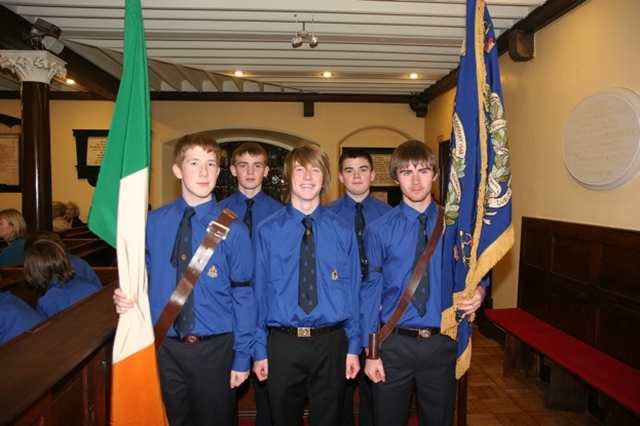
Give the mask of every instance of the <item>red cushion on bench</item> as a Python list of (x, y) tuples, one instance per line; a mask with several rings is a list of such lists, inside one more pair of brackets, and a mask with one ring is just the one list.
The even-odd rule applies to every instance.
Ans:
[[(560, 330), (519, 308), (493, 309), (484, 311), (488, 319), (515, 336), (524, 343), (539, 352), (576, 376), (590, 386), (597, 389), (634, 413), (640, 416), (640, 371), (606, 354)], [(629, 344), (637, 344), (636, 341)]]

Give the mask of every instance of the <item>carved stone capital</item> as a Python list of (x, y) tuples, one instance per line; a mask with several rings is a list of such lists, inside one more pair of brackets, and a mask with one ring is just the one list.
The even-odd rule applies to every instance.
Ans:
[(66, 62), (47, 51), (38, 51), (40, 50), (25, 51), (0, 50), (0, 68), (7, 69), (18, 75), (21, 82), (39, 82), (49, 84), (53, 77), (65, 78), (67, 73), (66, 66)]

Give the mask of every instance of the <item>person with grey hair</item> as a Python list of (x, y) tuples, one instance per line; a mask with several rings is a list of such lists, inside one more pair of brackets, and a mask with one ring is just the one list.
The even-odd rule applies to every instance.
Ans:
[(80, 213), (80, 208), (78, 204), (72, 201), (68, 201), (66, 205), (65, 216), (66, 221), (70, 224), (72, 228), (80, 227), (86, 225), (79, 217)]
[(66, 210), (66, 206), (63, 202), (57, 201), (53, 201), (52, 206), (52, 221), (53, 231), (61, 231), (73, 228), (71, 225), (65, 218)]

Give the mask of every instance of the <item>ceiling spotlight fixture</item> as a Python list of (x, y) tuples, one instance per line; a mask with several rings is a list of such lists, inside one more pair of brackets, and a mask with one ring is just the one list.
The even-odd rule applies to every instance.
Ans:
[(70, 85), (71, 85), (75, 84), (75, 80), (74, 80), (70, 78), (68, 78), (67, 80), (66, 78), (66, 83)]
[(244, 75), (244, 72), (239, 70), (237, 71), (235, 71), (234, 74), (235, 76), (240, 77)]
[(332, 77), (332, 73), (328, 71), (324, 71), (326, 72), (323, 72), (322, 76), (326, 78)]
[[(314, 19), (312, 14), (312, 29), (311, 36), (309, 39), (309, 33), (306, 29), (306, 23), (302, 21), (302, 30), (296, 32), (295, 36), (292, 38), (291, 43), (293, 48), (297, 48), (302, 46), (303, 42), (309, 42), (309, 47), (314, 48), (318, 46), (319, 39), (313, 34)], [(296, 23), (297, 25), (297, 14), (293, 16), (296, 16)]]
[(409, 76), (409, 78), (414, 79), (416, 79), (420, 76), (416, 73), (411, 73)]

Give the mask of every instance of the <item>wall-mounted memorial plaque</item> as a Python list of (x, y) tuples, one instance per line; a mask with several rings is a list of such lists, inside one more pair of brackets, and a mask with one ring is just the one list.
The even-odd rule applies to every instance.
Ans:
[(640, 94), (625, 88), (613, 87), (590, 95), (576, 106), (565, 123), (562, 147), (563, 157), (568, 171), (582, 186), (594, 190), (605, 190), (620, 187), (634, 178), (640, 172)]
[(108, 130), (86, 129), (74, 129), (73, 133), (76, 139), (77, 169), (79, 179), (86, 179), (90, 185), (95, 187), (106, 146)]
[(0, 192), (21, 192), (20, 169), (20, 134), (0, 134)]

